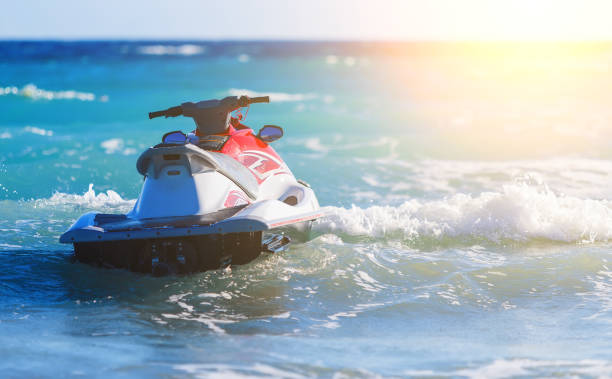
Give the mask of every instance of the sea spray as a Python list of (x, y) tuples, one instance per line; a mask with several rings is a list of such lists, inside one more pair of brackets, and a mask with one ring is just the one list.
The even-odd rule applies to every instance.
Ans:
[(58, 192), (54, 193), (50, 198), (33, 200), (33, 204), (35, 208), (52, 208), (57, 207), (72, 208), (76, 209), (81, 208), (85, 208), (102, 212), (113, 210), (118, 211), (126, 211), (134, 205), (135, 200), (125, 200), (116, 192), (112, 190), (107, 190), (106, 193), (103, 192), (96, 194), (93, 188), (94, 186), (91, 182), (87, 191), (81, 195)]
[(327, 207), (327, 216), (315, 223), (314, 230), (321, 233), (330, 233), (382, 237), (400, 234), (403, 239), (414, 240), (421, 238), (480, 238), (495, 242), (506, 240), (523, 241), (538, 239), (572, 243), (597, 242), (606, 242), (612, 238), (612, 204), (607, 200), (582, 199), (575, 197), (556, 194), (550, 190), (524, 184), (503, 185), (501, 192), (484, 192), (477, 195), (458, 194), (439, 200), (429, 200), (415, 199), (407, 201), (398, 206), (373, 206), (366, 208), (354, 206), (349, 209), (334, 207)]

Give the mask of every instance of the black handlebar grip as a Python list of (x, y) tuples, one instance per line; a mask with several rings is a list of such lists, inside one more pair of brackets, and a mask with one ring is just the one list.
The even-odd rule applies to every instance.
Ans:
[(165, 115), (165, 111), (155, 111), (153, 112), (149, 112), (149, 119), (151, 119)]
[(175, 117), (180, 115), (183, 113), (182, 108), (181, 106), (175, 106), (177, 107), (172, 107), (166, 110), (160, 111), (150, 112), (149, 115), (149, 119), (153, 119), (154, 118), (163, 116), (168, 117)]
[(176, 107), (172, 107), (166, 110), (166, 117), (175, 117), (183, 114), (183, 111), (181, 106), (174, 106)]
[(263, 96), (259, 97), (253, 97), (249, 98), (249, 103), (253, 104), (254, 103), (269, 103), (270, 101), (270, 97), (268, 96)]

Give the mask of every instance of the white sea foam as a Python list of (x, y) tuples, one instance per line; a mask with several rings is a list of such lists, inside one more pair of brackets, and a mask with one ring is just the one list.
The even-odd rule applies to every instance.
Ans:
[(124, 143), (122, 139), (118, 138), (114, 138), (112, 139), (106, 140), (101, 143), (100, 146), (105, 149), (105, 153), (108, 154), (112, 154), (123, 149)]
[(141, 46), (136, 49), (140, 54), (147, 55), (178, 55), (187, 56), (200, 55), (204, 54), (207, 50), (205, 46), (202, 46), (190, 44), (185, 44), (181, 45), (151, 45)]
[(366, 58), (357, 59), (357, 58), (351, 56), (347, 56), (342, 59), (335, 55), (329, 55), (325, 57), (325, 63), (329, 65), (336, 65), (342, 61), (347, 67), (352, 67), (359, 63), (361, 65), (365, 66), (369, 65), (369, 60)]
[(1, 133), (0, 134), (0, 139), (10, 139), (12, 138), (12, 134), (9, 132), (3, 132)]
[(304, 140), (304, 146), (310, 150), (317, 152), (324, 153), (328, 151), (329, 149), (321, 144), (321, 140), (317, 137), (312, 137), (314, 138), (308, 138)]
[(466, 237), (487, 239), (495, 242), (507, 239), (518, 241), (524, 241), (532, 239), (545, 239), (563, 242), (587, 242), (608, 241), (612, 239), (612, 203), (606, 200), (595, 200), (559, 195), (549, 190), (523, 184), (504, 185), (501, 192), (484, 192), (476, 196), (457, 194), (441, 200), (410, 200), (397, 207), (387, 206), (373, 206), (365, 209), (354, 206), (350, 209), (332, 207), (328, 207), (328, 216), (315, 223), (316, 230), (326, 233), (341, 233), (379, 237), (399, 234), (405, 239), (432, 238), (459, 238)]
[(251, 57), (247, 54), (240, 54), (237, 58), (237, 60), (241, 63), (246, 63), (250, 61)]
[(326, 63), (330, 65), (334, 65), (338, 63), (339, 60), (337, 56), (333, 55), (327, 55), (325, 61), (326, 59)]
[(51, 130), (46, 130), (41, 128), (30, 126), (26, 126), (24, 129), (24, 131), (34, 134), (40, 135), (43, 136), (53, 136), (53, 131)]
[[(43, 100), (74, 99), (84, 101), (93, 101), (97, 98), (95, 94), (87, 92), (81, 92), (73, 90), (52, 91), (39, 88), (34, 84), (28, 84), (20, 89), (14, 86), (0, 87), (0, 96), (5, 95), (14, 95), (21, 96), (35, 100)], [(104, 95), (101, 99), (101, 101), (108, 101), (108, 96)]]
[(567, 374), (582, 375), (597, 377), (609, 377), (612, 372), (612, 365), (608, 362), (600, 360), (590, 360), (568, 361), (564, 360), (552, 361), (543, 361), (527, 359), (514, 359), (510, 360), (502, 359), (498, 359), (489, 364), (477, 368), (469, 369), (461, 369), (451, 373), (434, 373), (437, 375), (448, 376), (446, 375), (466, 377), (475, 379), (486, 378), (496, 379), (520, 376), (551, 376), (544, 374), (560, 370)]
[(234, 96), (238, 96), (245, 95), (251, 97), (266, 96), (270, 96), (270, 100), (274, 102), (294, 102), (310, 100), (317, 98), (317, 95), (312, 93), (306, 94), (297, 93), (293, 94), (280, 92), (258, 92), (246, 89), (239, 89), (233, 88), (228, 91), (229, 95)]
[(267, 377), (293, 379), (298, 379), (306, 377), (300, 374), (267, 365), (258, 363), (251, 365), (243, 365), (239, 363), (235, 365), (213, 363), (209, 364), (189, 363), (190, 364), (176, 364), (173, 368), (184, 372), (192, 376), (199, 378), (229, 378), (238, 379), (260, 377)]
[(95, 209), (106, 209), (110, 208), (128, 210), (134, 205), (135, 200), (125, 200), (116, 192), (112, 190), (109, 190), (104, 193), (100, 193), (96, 194), (93, 188), (93, 184), (89, 184), (88, 191), (81, 195), (75, 194), (70, 194), (58, 192), (54, 193), (50, 198), (44, 199), (39, 199), (35, 200), (35, 207), (53, 207), (66, 205), (71, 206), (77, 206)]
[(124, 155), (132, 155), (138, 152), (133, 148), (126, 148), (123, 139), (119, 138), (113, 138), (108, 140), (103, 141), (100, 145), (105, 151), (106, 154), (111, 154), (120, 153)]
[(341, 238), (334, 234), (325, 234), (318, 237), (317, 240), (324, 243), (334, 245), (342, 245), (344, 244)]

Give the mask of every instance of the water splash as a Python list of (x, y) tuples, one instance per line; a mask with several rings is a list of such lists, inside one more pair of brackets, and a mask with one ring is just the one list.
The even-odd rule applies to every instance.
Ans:
[(75, 194), (70, 194), (59, 192), (54, 193), (50, 198), (44, 199), (38, 199), (34, 201), (34, 208), (41, 208), (66, 207), (82, 207), (90, 209), (109, 210), (109, 209), (120, 210), (126, 210), (132, 208), (136, 200), (124, 200), (117, 192), (110, 190), (96, 194), (93, 183), (89, 183), (88, 191), (81, 195)]
[(315, 230), (322, 233), (336, 233), (352, 235), (383, 237), (399, 236), (404, 239), (414, 240), (422, 238), (442, 239), (447, 238), (473, 238), (499, 242), (504, 240), (523, 241), (539, 239), (571, 243), (588, 243), (609, 241), (612, 237), (612, 204), (606, 200), (581, 199), (576, 197), (559, 195), (550, 190), (524, 184), (504, 185), (501, 192), (484, 192), (476, 196), (465, 194), (459, 194), (440, 200), (409, 200), (397, 207), (387, 206), (373, 206), (365, 209), (355, 206), (349, 209), (334, 207), (329, 207), (327, 217), (315, 223)]

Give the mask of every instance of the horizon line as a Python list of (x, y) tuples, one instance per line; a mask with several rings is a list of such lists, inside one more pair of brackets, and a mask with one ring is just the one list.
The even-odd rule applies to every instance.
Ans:
[(273, 38), (269, 37), (255, 38), (225, 38), (205, 37), (201, 38), (187, 37), (102, 37), (32, 37), (0, 36), (0, 42), (105, 42), (109, 41), (118, 42), (305, 42), (328, 43), (608, 43), (612, 42), (612, 37), (607, 39), (512, 39), (508, 38), (498, 39), (382, 39), (378, 38), (366, 39), (360, 39), (338, 38), (331, 39), (315, 38)]

